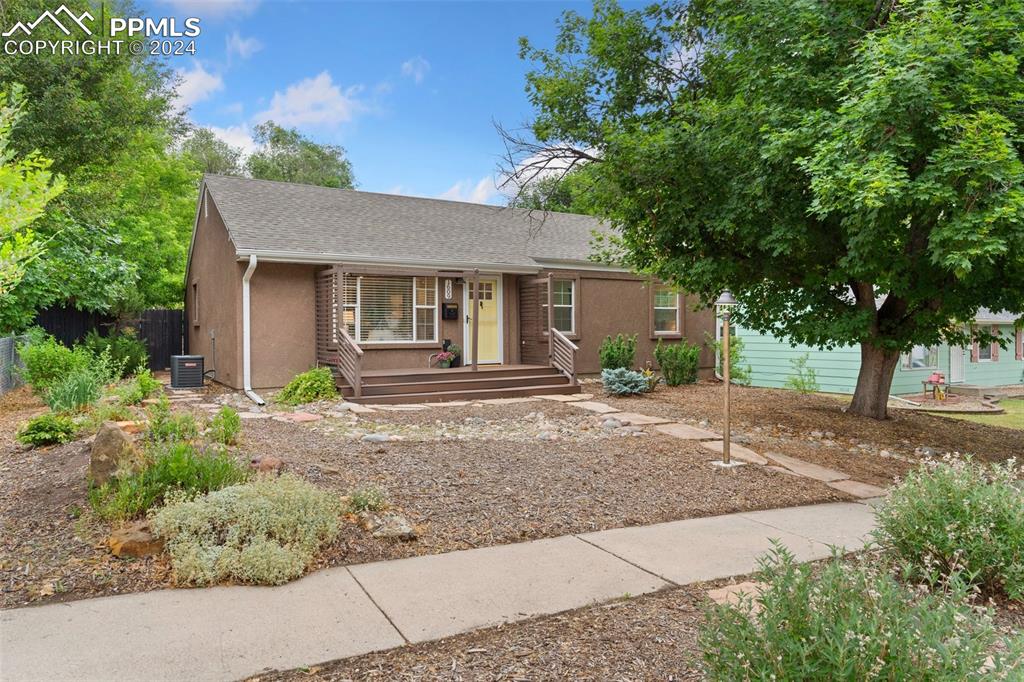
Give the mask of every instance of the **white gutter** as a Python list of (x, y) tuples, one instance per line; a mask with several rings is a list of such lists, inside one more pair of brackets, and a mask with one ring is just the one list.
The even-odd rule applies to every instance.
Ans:
[(249, 258), (249, 264), (243, 275), (242, 282), (243, 364), (243, 387), (245, 395), (258, 405), (264, 405), (265, 401), (252, 390), (251, 379), (251, 323), (250, 300), (250, 279), (257, 266), (257, 256), (253, 253)]

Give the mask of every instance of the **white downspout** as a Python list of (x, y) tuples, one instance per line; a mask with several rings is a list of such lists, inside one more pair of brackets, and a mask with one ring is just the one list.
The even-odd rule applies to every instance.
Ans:
[(264, 405), (265, 401), (252, 390), (251, 377), (251, 342), (250, 283), (251, 276), (257, 266), (257, 258), (255, 254), (251, 254), (249, 258), (249, 264), (243, 276), (242, 281), (243, 351), (243, 387), (245, 395), (258, 405)]

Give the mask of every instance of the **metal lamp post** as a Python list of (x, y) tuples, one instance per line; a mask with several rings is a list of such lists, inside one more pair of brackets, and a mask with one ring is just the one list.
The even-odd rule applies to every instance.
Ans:
[(731, 466), (730, 452), (731, 430), (730, 407), (730, 388), (731, 384), (730, 369), (730, 318), (732, 308), (736, 306), (737, 302), (730, 291), (726, 289), (722, 292), (715, 305), (723, 320), (722, 357), (724, 388), (724, 425), (723, 436), (722, 465)]

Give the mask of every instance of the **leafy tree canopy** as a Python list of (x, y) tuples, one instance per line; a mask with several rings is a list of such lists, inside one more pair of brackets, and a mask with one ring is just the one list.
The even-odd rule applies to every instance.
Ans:
[(509, 201), (509, 206), (523, 209), (583, 214), (594, 214), (597, 210), (593, 204), (592, 197), (596, 191), (595, 184), (597, 180), (594, 173), (589, 172), (585, 165), (563, 172), (555, 171), (549, 174), (541, 175), (526, 183)]
[(710, 302), (727, 286), (745, 303), (738, 316), (745, 325), (820, 347), (861, 343), (861, 372), (851, 411), (881, 418), (899, 353), (917, 344), (967, 340), (955, 320), (970, 320), (980, 306), (1024, 313), (1024, 33), (1024, 1), (852, 0), (807, 3), (794, 0), (692, 0), (627, 11), (610, 2), (597, 2), (591, 19), (567, 12), (553, 50), (537, 48), (524, 39), (520, 52), (537, 66), (528, 76), (528, 92), (537, 111), (531, 130), (539, 144), (514, 139), (523, 155), (545, 154), (555, 162), (586, 158), (601, 180), (594, 204), (618, 227), (617, 255), (631, 266), (679, 284)]
[(194, 130), (188, 138), (182, 144), (182, 152), (192, 158), (201, 171), (205, 173), (228, 175), (241, 175), (242, 161), (242, 150), (227, 143), (217, 137), (211, 129), (201, 127)]
[(261, 147), (247, 159), (246, 170), (251, 177), (255, 178), (350, 189), (354, 188), (354, 178), (351, 165), (342, 147), (328, 144), (319, 144), (300, 134), (297, 130), (283, 128), (270, 120), (257, 126), (254, 131), (254, 139)]

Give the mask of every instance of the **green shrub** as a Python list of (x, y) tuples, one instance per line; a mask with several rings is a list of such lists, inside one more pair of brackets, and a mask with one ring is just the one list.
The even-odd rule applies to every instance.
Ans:
[(160, 389), (161, 383), (155, 379), (148, 368), (140, 367), (135, 371), (134, 376), (117, 389), (118, 399), (125, 405), (137, 405)]
[(100, 398), (103, 385), (92, 369), (87, 367), (73, 370), (70, 374), (52, 384), (45, 393), (45, 401), (52, 411), (68, 413), (78, 412), (94, 403)]
[(144, 343), (135, 336), (134, 330), (128, 329), (105, 336), (101, 336), (96, 330), (90, 330), (82, 344), (93, 355), (98, 356), (106, 350), (118, 370), (118, 374), (115, 379), (122, 378), (138, 368), (146, 368), (148, 361), (148, 353)]
[[(732, 384), (741, 385), (749, 385), (751, 381), (752, 369), (750, 365), (745, 363), (743, 338), (736, 336), (730, 336), (730, 378)], [(724, 376), (722, 361), (722, 342), (707, 334), (706, 339), (709, 344), (713, 346), (716, 354), (717, 362), (716, 370), (719, 376)]]
[(30, 419), (18, 432), (16, 437), (19, 442), (28, 445), (37, 446), (64, 443), (73, 439), (76, 431), (76, 426), (72, 419), (66, 416), (47, 413)]
[(241, 430), (241, 419), (237, 412), (229, 406), (224, 405), (211, 420), (208, 431), (208, 437), (215, 442), (227, 445), (232, 445), (236, 443), (239, 434)]
[(71, 349), (63, 345), (51, 336), (43, 334), (35, 334), (29, 342), (18, 346), (18, 353), (23, 365), (19, 372), (26, 383), (30, 385), (35, 393), (40, 396), (45, 396), (50, 387), (79, 370), (87, 369), (91, 358), (84, 348)]
[(1019, 478), (1021, 471), (1012, 460), (1006, 464), (984, 465), (968, 460), (949, 459), (942, 462), (924, 464), (891, 490), (887, 500), (876, 510), (877, 522), (875, 540), (909, 579), (937, 585), (956, 573), (992, 593), (1002, 592), (1014, 599), (1024, 599), (1024, 485)]
[[(1023, 641), (1009, 641), (1004, 652), (993, 652), (1001, 637), (988, 612), (977, 612), (968, 602), (969, 589), (952, 585), (945, 596), (922, 593), (903, 586), (890, 575), (865, 565), (833, 558), (817, 573), (808, 565), (798, 565), (789, 553), (777, 547), (762, 563), (763, 592), (756, 599), (742, 598), (738, 605), (712, 606), (700, 635), (708, 679), (732, 682), (740, 680), (923, 680), (950, 681), (997, 679), (1015, 662), (1022, 662)], [(990, 653), (995, 667), (991, 674), (983, 669)]]
[(602, 341), (599, 351), (600, 365), (602, 369), (631, 369), (634, 364), (637, 342), (637, 335), (629, 336), (618, 334), (614, 339), (609, 335)]
[(790, 359), (790, 363), (794, 373), (787, 377), (785, 384), (787, 387), (793, 389), (802, 394), (808, 394), (820, 391), (820, 387), (817, 381), (816, 372), (813, 368), (807, 366), (809, 359), (809, 353), (805, 353), (797, 358)]
[(672, 386), (695, 383), (697, 379), (700, 351), (700, 347), (682, 340), (678, 343), (665, 345), (660, 338), (654, 351), (654, 355), (667, 385)]
[(121, 477), (90, 491), (90, 503), (101, 518), (112, 520), (123, 520), (137, 517), (161, 503), (173, 491), (186, 499), (247, 480), (249, 470), (223, 450), (215, 449), (201, 453), (188, 443), (177, 442), (159, 446), (155, 451), (146, 452), (153, 462), (140, 471)]
[(349, 494), (347, 507), (349, 511), (356, 513), (367, 511), (375, 512), (383, 510), (387, 508), (388, 504), (386, 496), (383, 491), (374, 486), (366, 486), (354, 490)]
[(623, 368), (602, 370), (601, 377), (604, 389), (607, 393), (618, 395), (629, 395), (643, 393), (649, 391), (651, 387), (647, 377), (641, 372)]
[(149, 424), (148, 436), (151, 441), (160, 442), (187, 441), (197, 437), (199, 429), (193, 416), (187, 413), (176, 414), (172, 412), (169, 401), (166, 396), (161, 396), (158, 402), (147, 407), (147, 417)]
[(279, 477), (262, 477), (249, 483), (228, 487), (194, 500), (169, 503), (152, 518), (155, 532), (166, 540), (177, 580), (184, 584), (207, 585), (226, 580), (262, 584), (281, 584), (302, 575), (313, 562), (318, 551), (336, 538), (340, 531), (341, 507), (338, 498), (296, 477), (286, 474)]
[(298, 375), (282, 389), (276, 398), (278, 402), (293, 405), (303, 404), (323, 399), (329, 399), (335, 397), (336, 393), (334, 378), (329, 368), (324, 367), (313, 369)]

